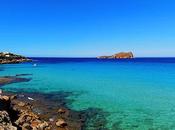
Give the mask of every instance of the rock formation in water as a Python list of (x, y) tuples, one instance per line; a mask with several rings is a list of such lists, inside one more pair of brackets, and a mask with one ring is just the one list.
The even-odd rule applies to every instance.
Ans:
[(121, 53), (117, 53), (113, 55), (109, 56), (100, 56), (96, 58), (103, 59), (125, 59), (129, 58), (130, 60), (130, 58), (134, 58), (134, 56), (132, 52), (119, 52)]
[(31, 78), (24, 78), (16, 76), (3, 76), (5, 77), (0, 77), (0, 87), (6, 84), (8, 84), (20, 82), (27, 82), (31, 80)]
[(15, 130), (19, 129), (26, 130), (35, 130), (33, 129), (40, 130), (49, 130), (50, 128), (48, 123), (44, 121), (43, 121), (39, 118), (37, 114), (34, 113), (30, 110), (32, 110), (32, 106), (29, 104), (22, 102), (18, 100), (16, 100), (16, 96), (5, 96), (1, 95), (0, 98), (0, 106), (1, 104), (0, 113), (0, 129), (3, 130)]
[[(73, 102), (66, 98), (74, 93), (68, 92), (59, 92), (47, 94), (38, 93), (20, 92), (13, 93), (9, 92), (5, 92), (0, 89), (0, 130), (83, 130), (87, 129), (90, 124), (94, 130), (99, 130), (103, 129), (107, 130), (105, 126), (106, 126), (107, 120), (106, 122), (107, 113), (102, 111), (101, 109), (93, 108), (89, 108), (85, 110), (80, 111), (76, 111), (69, 108), (67, 104)], [(23, 78), (19, 76), (24, 75), (30, 75), (28, 74), (19, 74), (16, 76), (8, 76), (0, 77), (0, 87), (1, 87), (7, 84), (21, 82), (26, 82), (30, 81), (30, 78)]]
[[(40, 104), (39, 102), (41, 101), (31, 101), (30, 104), (28, 99), (28, 101), (24, 98), (26, 98), (23, 94), (22, 98), (20, 95), (8, 95), (0, 94), (0, 130), (48, 130), (80, 130), (81, 128), (81, 121), (75, 120), (77, 119), (72, 119), (71, 115), (70, 110), (66, 109), (64, 109), (64, 113), (60, 112), (59, 111), (54, 113), (53, 109), (52, 111), (55, 115), (54, 119), (46, 119), (48, 118), (46, 113), (50, 111), (45, 112), (41, 111), (41, 113), (39, 113), (40, 107), (44, 108), (44, 104)], [(64, 108), (59, 108), (62, 109)], [(38, 110), (39, 112), (36, 111)]]
[(7, 52), (0, 52), (0, 64), (8, 64), (17, 63), (28, 62), (32, 60), (30, 59), (29, 59), (23, 56), (11, 53)]

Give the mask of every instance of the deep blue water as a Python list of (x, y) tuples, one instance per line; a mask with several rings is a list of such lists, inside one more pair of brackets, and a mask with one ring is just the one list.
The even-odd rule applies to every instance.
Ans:
[(56, 58), (52, 57), (53, 58), (47, 57), (49, 58), (45, 57), (30, 57), (34, 60), (40, 63), (50, 63), (54, 64), (52, 63), (68, 62), (131, 62), (138, 63), (136, 62), (151, 63), (175, 63), (175, 58), (171, 57), (167, 58), (142, 58), (126, 59), (105, 59), (89, 58), (58, 58), (54, 57)]
[[(104, 111), (109, 113), (109, 117), (106, 117), (108, 122), (106, 127), (112, 130), (116, 130), (116, 123), (117, 125), (117, 129), (128, 130), (148, 130), (152, 129), (159, 130), (170, 130), (175, 129), (175, 62), (175, 58), (146, 58), (124, 59), (117, 60), (111, 59), (81, 58), (31, 58), (35, 61), (31, 63), (7, 65), (1, 65), (0, 69), (5, 70), (0, 72), (0, 75), (33, 74), (26, 77), (32, 77), (31, 82), (12, 84), (4, 86), (4, 89), (12, 91), (33, 91), (49, 93), (60, 91), (65, 91), (78, 93), (78, 96), (71, 96), (67, 98), (74, 99), (74, 102), (68, 105), (73, 109), (78, 110), (82, 110), (93, 107), (102, 109)], [(90, 125), (88, 130), (93, 130)], [(36, 67), (32, 65), (36, 63)]]

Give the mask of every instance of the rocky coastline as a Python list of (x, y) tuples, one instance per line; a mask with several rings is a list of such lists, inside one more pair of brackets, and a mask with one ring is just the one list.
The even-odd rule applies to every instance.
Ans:
[[(80, 117), (79, 113), (74, 112), (73, 114), (68, 108), (64, 107), (52, 108), (48, 109), (45, 102), (42, 101), (44, 101), (44, 97), (40, 97), (39, 99), (31, 97), (28, 96), (31, 94), (21, 94), (7, 93), (3, 93), (5, 94), (1, 94), (0, 99), (0, 130), (51, 130), (81, 130), (84, 120), (84, 119)], [(45, 110), (43, 109), (47, 109), (47, 111)], [(43, 98), (42, 100), (40, 99)], [(74, 119), (71, 118), (73, 117)]]
[[(63, 92), (63, 91), (51, 93), (27, 92), (19, 89), (18, 91), (13, 92), (4, 90), (5, 85), (10, 84), (24, 82), (28, 82), (32, 80), (32, 78), (27, 78), (33, 74), (17, 74), (13, 76), (1, 76), (0, 79), (0, 130), (90, 130), (88, 129), (97, 130), (108, 130), (106, 127), (107, 122), (106, 118), (108, 114), (101, 109), (95, 108), (89, 108), (84, 110), (78, 111), (71, 109), (68, 104), (71, 104), (72, 100), (68, 99), (69, 96), (74, 96), (74, 92)], [(0, 53), (0, 64), (8, 64), (28, 62), (32, 60), (19, 55), (9, 53)], [(2, 68), (0, 71), (4, 71)]]
[(19, 63), (28, 62), (32, 61), (32, 60), (26, 57), (19, 55), (7, 52), (0, 52), (0, 64), (10, 64)]
[(110, 56), (100, 56), (96, 58), (100, 59), (129, 59), (134, 58), (134, 56), (132, 52), (119, 52), (121, 53), (117, 53)]
[[(72, 94), (71, 92), (60, 92), (49, 94), (33, 93), (21, 92), (23, 91), (17, 92), (8, 92), (0, 90), (0, 130), (86, 130), (90, 123), (93, 129), (94, 130), (99, 129), (103, 129), (107, 130), (105, 127), (106, 123), (105, 114), (102, 110), (94, 108), (90, 108), (86, 110), (81, 111), (77, 111), (70, 109), (67, 105), (70, 101), (66, 98)], [(21, 82), (27, 82), (32, 79), (26, 78), (21, 78), (21, 76), (26, 74), (19, 74), (15, 76), (8, 76), (0, 77), (0, 87), (1, 87), (7, 84)]]

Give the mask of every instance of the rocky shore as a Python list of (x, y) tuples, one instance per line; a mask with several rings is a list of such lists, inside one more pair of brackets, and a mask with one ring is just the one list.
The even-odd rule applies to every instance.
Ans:
[(119, 52), (121, 53), (117, 53), (113, 55), (109, 56), (100, 56), (96, 58), (103, 59), (127, 59), (134, 58), (134, 56), (132, 52)]
[(32, 61), (32, 60), (23, 56), (14, 54), (13, 53), (5, 52), (0, 52), (0, 64), (8, 64), (17, 63), (28, 62)]
[[(14, 93), (4, 92), (0, 89), (0, 130), (80, 130), (85, 119), (81, 118), (81, 117), (80, 113), (71, 111), (66, 107), (66, 103), (63, 99), (59, 101), (57, 105), (53, 102), (47, 100), (47, 94), (43, 95), (38, 93)], [(0, 86), (1, 86), (12, 83), (22, 82), (26, 82), (30, 80), (30, 79), (18, 77), (22, 75), (16, 75), (18, 76), (9, 76), (1, 77), (0, 80)], [(62, 98), (66, 95), (57, 94)], [(50, 95), (48, 96), (53, 96), (54, 95)]]
[[(105, 127), (106, 123), (107, 123), (105, 119), (106, 115), (102, 110), (94, 108), (90, 108), (82, 111), (71, 110), (67, 105), (71, 102), (67, 97), (71, 95), (71, 92), (60, 92), (49, 94), (33, 93), (21, 92), (3, 92), (0, 88), (0, 130), (86, 130), (90, 125), (92, 130), (96, 130), (100, 129), (107, 130)], [(32, 79), (26, 78), (21, 78), (21, 76), (27, 74), (19, 74), (21, 75), (0, 77), (0, 87), (7, 84), (21, 82), (27, 82)]]
[[(45, 99), (41, 96), (39, 101), (35, 96), (35, 99), (28, 97), (30, 95), (20, 94), (4, 93), (6, 94), (1, 94), (0, 99), (0, 130), (16, 130), (20, 129), (25, 130), (81, 130), (84, 121), (78, 113), (73, 113), (68, 109), (64, 107), (52, 108), (48, 109), (46, 105), (46, 103), (42, 102), (41, 98)], [(46, 110), (45, 110), (43, 109), (47, 109), (47, 112)], [(74, 119), (71, 118), (73, 117)]]

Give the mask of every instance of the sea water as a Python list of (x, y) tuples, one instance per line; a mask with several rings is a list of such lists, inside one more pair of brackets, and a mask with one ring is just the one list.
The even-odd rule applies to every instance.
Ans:
[(120, 60), (87, 58), (32, 58), (34, 59), (33, 63), (0, 65), (0, 76), (13, 76), (17, 74), (32, 74), (25, 77), (33, 78), (30, 82), (17, 83), (4, 86), (3, 89), (10, 91), (22, 91), (20, 90), (31, 92), (51, 93), (59, 91), (72, 92), (77, 93), (77, 96), (71, 96), (67, 98), (74, 100), (69, 105), (72, 109), (79, 110), (84, 110), (90, 108), (98, 108), (109, 114), (105, 117), (108, 123), (104, 126), (110, 130), (115, 130), (119, 129), (124, 130), (171, 130), (175, 129), (175, 58), (141, 58)]

